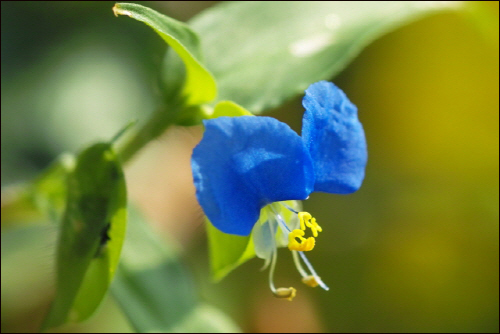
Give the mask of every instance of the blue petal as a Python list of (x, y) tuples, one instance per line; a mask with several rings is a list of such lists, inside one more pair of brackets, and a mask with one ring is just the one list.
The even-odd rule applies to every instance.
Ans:
[(363, 181), (367, 157), (367, 151), (364, 130), (358, 119), (356, 106), (350, 102), (343, 91), (330, 82), (320, 81), (309, 86), (303, 99), (303, 105), (306, 110), (303, 117), (302, 136), (314, 162), (315, 180), (314, 190), (331, 193), (344, 194), (351, 193), (359, 189)]
[(205, 213), (214, 226), (227, 234), (248, 235), (259, 217), (261, 208), (267, 204), (276, 201), (307, 198), (312, 190), (314, 182), (314, 174), (311, 158), (300, 137), (287, 125), (269, 117), (244, 116), (240, 117), (222, 117), (204, 121), (205, 131), (203, 138), (193, 151), (191, 163), (197, 198)]

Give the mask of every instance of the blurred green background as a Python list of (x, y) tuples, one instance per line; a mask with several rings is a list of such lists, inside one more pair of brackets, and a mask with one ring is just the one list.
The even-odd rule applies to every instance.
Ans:
[[(299, 277), (287, 252), (280, 253), (275, 284), (299, 288), (293, 303), (274, 299), (267, 286), (267, 273), (258, 271), (263, 262), (253, 259), (216, 285), (210, 282), (207, 251), (201, 212), (195, 200), (189, 164), (190, 151), (200, 137), (200, 128), (172, 129), (145, 149), (126, 170), (130, 196), (155, 223), (155, 228), (176, 240), (199, 288), (200, 297), (225, 311), (247, 332), (499, 332), (499, 87), (498, 2), (489, 2), (477, 22), (453, 13), (437, 14), (394, 31), (369, 46), (334, 81), (358, 107), (368, 140), (369, 159), (364, 186), (356, 194), (345, 196), (314, 194), (303, 206), (316, 217), (325, 230), (309, 258), (331, 290), (327, 292), (299, 287)], [(109, 139), (131, 119), (146, 119), (157, 103), (158, 73), (166, 46), (154, 33), (136, 21), (113, 17), (111, 9), (115, 2), (1, 2), (1, 95), (1, 187), (32, 179), (62, 151), (76, 151), (97, 139)], [(2, 231), (2, 331), (35, 331), (46, 309), (51, 291), (54, 227)], [(97, 315), (85, 324), (65, 327), (66, 331), (126, 331), (131, 329), (110, 297)], [(142, 4), (184, 21), (215, 2), (146, 2)], [(301, 96), (268, 114), (300, 129), (302, 115)]]

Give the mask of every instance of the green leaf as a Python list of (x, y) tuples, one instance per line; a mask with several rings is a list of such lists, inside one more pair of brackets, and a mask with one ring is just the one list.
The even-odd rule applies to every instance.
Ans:
[(249, 111), (235, 103), (231, 101), (221, 101), (214, 107), (207, 105), (194, 106), (189, 108), (184, 108), (182, 113), (176, 122), (177, 125), (186, 126), (197, 125), (201, 123), (203, 119), (211, 119), (223, 116), (235, 117), (238, 116), (254, 116)]
[[(66, 184), (68, 174), (73, 170), (75, 162), (74, 156), (67, 154), (62, 154), (59, 158), (31, 183), (21, 185), (17, 185), (8, 187), (2, 191), (2, 198), (1, 223), (2, 229), (27, 225), (44, 224), (51, 222), (59, 222), (63, 213), (66, 201)], [(47, 216), (51, 220), (46, 220)]]
[(207, 218), (206, 220), (207, 232), (209, 244), (209, 250), (212, 274), (213, 278), (217, 281), (220, 280), (237, 267), (255, 256), (254, 246), (251, 236), (238, 236), (224, 233), (215, 228)]
[(119, 303), (130, 322), (137, 332), (231, 332), (236, 330), (235, 326), (220, 312), (202, 304), (198, 303), (197, 295), (191, 278), (180, 262), (178, 255), (172, 248), (172, 243), (160, 240), (137, 211), (130, 209), (129, 230), (117, 276), (111, 288), (115, 298)]
[(126, 220), (126, 189), (123, 171), (111, 144), (100, 143), (90, 147), (78, 155), (74, 170), (68, 175), (66, 208), (63, 215), (57, 250), (57, 276), (56, 295), (41, 329), (58, 326), (69, 321), (81, 321), (86, 319), (96, 310), (103, 298), (113, 277), (117, 266), (125, 232)]
[(212, 114), (207, 117), (208, 118), (215, 118), (223, 116), (235, 117), (238, 116), (250, 116), (254, 115), (241, 106), (231, 101), (220, 101), (215, 107)]
[[(205, 103), (214, 100), (217, 94), (217, 90), (216, 83), (212, 75), (204, 66), (201, 61), (202, 57), (198, 35), (183, 23), (175, 20), (159, 13), (151, 9), (137, 4), (127, 3), (117, 3), (113, 8), (115, 15), (125, 15), (145, 23), (158, 33), (163, 40), (180, 56), (185, 65), (186, 72), (184, 84), (181, 94), (184, 96), (186, 105), (193, 105)], [(171, 70), (175, 73), (166, 73), (175, 77), (180, 76), (178, 66), (173, 66)]]
[(217, 80), (219, 92), (218, 100), (232, 100), (256, 114), (278, 106), (295, 95), (303, 92), (311, 83), (325, 79), (329, 79), (340, 72), (365, 47), (375, 39), (404, 24), (440, 10), (460, 7), (462, 2), (430, 1), (378, 1), (368, 2), (346, 1), (245, 1), (241, 2), (222, 3), (203, 12), (190, 21), (190, 25), (200, 36), (205, 57), (205, 64)]
[(48, 223), (48, 222), (42, 219), (42, 215), (33, 201), (33, 193), (29, 185), (15, 185), (13, 186), (9, 186), (2, 189), (1, 224), (2, 232), (7, 229), (30, 225), (34, 225)]
[(33, 201), (37, 208), (44, 214), (49, 217), (52, 222), (59, 223), (64, 212), (67, 196), (67, 178), (73, 171), (75, 167), (75, 156), (67, 153), (62, 155), (37, 178), (31, 188)]

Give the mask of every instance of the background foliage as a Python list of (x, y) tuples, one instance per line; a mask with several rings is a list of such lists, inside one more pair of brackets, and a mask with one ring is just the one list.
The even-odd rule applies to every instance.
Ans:
[[(258, 271), (262, 263), (254, 259), (217, 284), (210, 283), (202, 214), (195, 201), (189, 166), (190, 151), (200, 137), (199, 128), (173, 129), (145, 149), (125, 171), (129, 195), (166, 239), (165, 244), (178, 250), (194, 275), (194, 284), (187, 287), (195, 297), (224, 310), (246, 331), (339, 331), (358, 332), (425, 331), (498, 332), (498, 165), (499, 161), (498, 2), (491, 2), (476, 10), (474, 22), (454, 13), (442, 13), (417, 21), (387, 35), (370, 45), (334, 80), (357, 106), (366, 131), (370, 156), (365, 183), (359, 192), (348, 197), (314, 194), (303, 205), (326, 227), (321, 241), (311, 258), (331, 292), (301, 289), (293, 304), (274, 299), (268, 291), (266, 274)], [(2, 116), (2, 187), (33, 178), (63, 151), (76, 152), (89, 142), (111, 138), (132, 118), (145, 119), (158, 102), (158, 74), (166, 45), (147, 28), (130, 19), (116, 19), (111, 12), (112, 2), (62, 2), (30, 3), (2, 2)], [(2, 331), (35, 331), (46, 313), (52, 289), (55, 228), (49, 224), (2, 233)], [(111, 296), (88, 323), (64, 326), (63, 331), (128, 331), (132, 330)], [(150, 2), (143, 4), (180, 20), (186, 20), (211, 2)], [(298, 98), (269, 113), (299, 130), (303, 111)], [(298, 278), (292, 264), (281, 257), (276, 279), (282, 286), (293, 286)], [(227, 321), (203, 304), (195, 309), (218, 322)], [(179, 279), (165, 274), (165, 280), (151, 280), (151, 288)]]

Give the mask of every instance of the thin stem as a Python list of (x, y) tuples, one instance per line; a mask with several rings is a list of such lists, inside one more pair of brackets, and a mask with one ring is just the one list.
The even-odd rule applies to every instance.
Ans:
[(299, 256), (297, 251), (292, 251), (293, 259), (297, 269), (302, 277), (306, 277), (309, 276), (307, 272), (305, 271), (300, 262)]
[(128, 162), (137, 152), (152, 140), (158, 137), (169, 127), (174, 124), (180, 111), (182, 110), (182, 105), (176, 103), (175, 105), (163, 106), (155, 111), (154, 113), (144, 125), (140, 128), (123, 144), (118, 146), (118, 153), (120, 160), (124, 163)]

